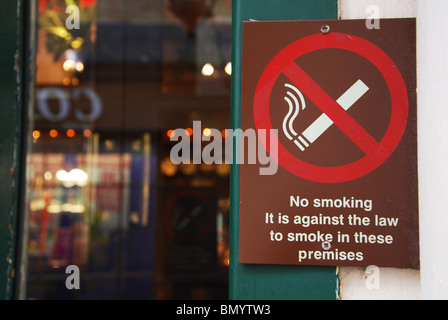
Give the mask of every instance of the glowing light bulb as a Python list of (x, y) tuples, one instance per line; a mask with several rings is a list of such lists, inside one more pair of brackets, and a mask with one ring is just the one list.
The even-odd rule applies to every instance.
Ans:
[(63, 65), (63, 69), (66, 71), (70, 71), (75, 69), (76, 67), (76, 61), (75, 61), (71, 59), (68, 59), (64, 61)]
[(41, 135), (40, 131), (36, 130), (34, 130), (32, 134), (34, 139), (39, 139)]
[(211, 134), (211, 129), (207, 128), (206, 127), (203, 131), (203, 135), (207, 137), (209, 137)]
[(75, 135), (75, 131), (72, 129), (68, 129), (66, 133), (69, 138), (73, 138)]
[(202, 70), (202, 74), (205, 76), (209, 76), (213, 75), (214, 71), (215, 71), (214, 67), (209, 63), (207, 63), (203, 66)]
[(232, 67), (231, 62), (228, 62), (225, 67), (225, 72), (229, 75), (233, 74), (232, 73)]
[(58, 131), (55, 129), (51, 129), (49, 133), (50, 137), (55, 138), (58, 136)]
[(92, 133), (93, 132), (89, 129), (85, 129), (83, 133), (86, 138), (90, 137)]
[(77, 62), (75, 66), (76, 70), (79, 72), (83, 72), (84, 70), (84, 64), (81, 62)]
[(170, 129), (171, 130), (166, 131), (168, 132), (166, 133), (169, 138), (173, 138), (175, 135), (175, 131)]

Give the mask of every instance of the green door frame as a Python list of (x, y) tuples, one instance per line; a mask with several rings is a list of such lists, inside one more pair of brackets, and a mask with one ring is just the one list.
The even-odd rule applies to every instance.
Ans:
[(27, 111), (29, 106), (30, 97), (33, 91), (33, 80), (34, 60), (29, 40), (29, 31), (33, 21), (30, 8), (35, 6), (38, 1), (29, 1), (10, 0), (2, 2), (0, 13), (0, 37), (1, 41), (0, 64), (0, 175), (0, 225), (0, 300), (8, 300), (17, 298), (17, 280), (19, 272), (18, 258), (21, 253), (22, 239), (20, 211), (22, 213), (25, 190), (24, 183), (24, 175), (26, 171), (25, 160), (26, 138), (28, 115)]
[[(232, 165), (231, 185), (230, 258), (230, 299), (239, 300), (308, 300), (312, 299), (321, 300), (337, 300), (337, 269), (333, 267), (274, 266), (260, 265), (243, 265), (238, 262), (239, 191), (239, 165)], [(242, 53), (242, 22), (250, 20), (305, 20), (338, 19), (338, 0), (233, 0), (233, 49), (232, 62), (233, 66), (232, 77), (232, 105), (231, 116), (233, 129), (241, 128), (241, 75)]]

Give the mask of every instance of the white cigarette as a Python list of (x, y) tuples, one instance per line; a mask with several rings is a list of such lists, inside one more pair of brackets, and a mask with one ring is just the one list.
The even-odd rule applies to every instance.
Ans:
[[(303, 146), (300, 150), (304, 151), (306, 147), (313, 143), (335, 123), (325, 114), (322, 114), (319, 118), (310, 125), (298, 138)], [(336, 102), (346, 111), (350, 109), (369, 89), (360, 79), (355, 84), (346, 91)], [(304, 137), (309, 143), (309, 144), (302, 142)]]

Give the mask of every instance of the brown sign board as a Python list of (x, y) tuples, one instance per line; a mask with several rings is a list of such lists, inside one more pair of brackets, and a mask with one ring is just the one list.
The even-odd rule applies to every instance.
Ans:
[(241, 129), (270, 132), (272, 137), (263, 139), (262, 145), (279, 164), (276, 173), (262, 175), (260, 169), (265, 165), (244, 163), (240, 164), (240, 195), (239, 262), (249, 264), (313, 265), (340, 266), (370, 266), (419, 269), (419, 255), (417, 145), (416, 47), (416, 19), (382, 19), (379, 29), (367, 29), (365, 20), (243, 22), (243, 33)]

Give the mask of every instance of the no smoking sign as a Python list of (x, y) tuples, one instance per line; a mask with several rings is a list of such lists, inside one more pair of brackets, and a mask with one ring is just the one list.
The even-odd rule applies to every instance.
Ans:
[[(301, 248), (313, 252), (323, 245), (310, 242), (299, 222), (301, 216), (315, 217), (324, 216), (339, 224), (315, 223), (315, 232), (325, 232), (334, 241), (331, 245), (333, 252), (352, 252), (360, 261), (345, 259), (337, 263), (314, 257), (300, 260), (306, 264), (363, 265), (367, 263), (387, 266), (414, 267), (418, 265), (418, 231), (416, 120), (416, 90), (415, 19), (384, 19), (379, 30), (367, 30), (364, 20), (330, 21), (247, 22), (243, 24), (243, 50), (241, 111), (242, 129), (277, 130), (278, 154), (272, 154), (282, 169), (272, 176), (260, 177), (251, 165), (241, 165), (240, 262), (297, 264), (297, 251)], [(369, 201), (374, 204), (372, 210), (380, 210), (383, 216), (359, 211), (355, 204)], [(363, 231), (368, 230), (373, 242), (365, 242), (357, 223), (357, 214), (364, 219)], [(380, 217), (394, 219), (401, 222), (394, 226), (374, 224)], [(307, 206), (297, 209), (292, 203), (300, 203), (300, 197), (307, 200)], [(394, 240), (384, 245), (374, 241), (386, 236)], [(321, 24), (328, 24), (332, 30), (327, 33), (321, 32)], [(386, 261), (381, 254), (396, 255)], [(262, 219), (265, 214), (270, 217), (269, 223)], [(271, 214), (281, 217), (274, 221)], [(322, 203), (332, 204), (323, 209)], [(253, 228), (257, 220), (260, 228)], [(256, 249), (264, 242), (263, 249)], [(270, 238), (267, 234), (277, 235)]]
[[(400, 72), (395, 64), (381, 49), (369, 42), (353, 35), (342, 33), (312, 35), (294, 42), (276, 55), (266, 68), (261, 77), (257, 87), (254, 100), (254, 118), (257, 129), (273, 129), (270, 120), (270, 96), (277, 79), (283, 74), (293, 83), (292, 88), (303, 101), (303, 93), (324, 113), (293, 142), (304, 152), (331, 124), (336, 126), (354, 143), (365, 153), (365, 157), (353, 163), (344, 166), (334, 167), (322, 167), (307, 163), (295, 157), (279, 142), (278, 162), (286, 169), (299, 177), (319, 182), (342, 182), (358, 178), (372, 171), (382, 164), (392, 153), (401, 141), (408, 118), (408, 96), (406, 87)], [(329, 96), (294, 60), (306, 54), (325, 49), (335, 49), (348, 51), (359, 55), (376, 67), (384, 77), (390, 92), (392, 109), (390, 122), (387, 132), (380, 142), (376, 141), (360, 124), (350, 116), (347, 110), (370, 89), (360, 78), (337, 100)], [(296, 117), (285, 117), (281, 131), (291, 140), (295, 132), (291, 127), (291, 121), (295, 119), (300, 112), (300, 107), (305, 112), (304, 102), (299, 103), (296, 96), (292, 95), (293, 107), (288, 114)], [(328, 74), (328, 81), (336, 84), (340, 81), (341, 73), (333, 75)]]

